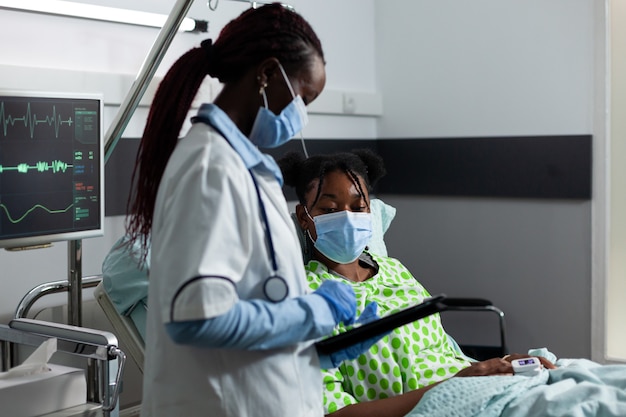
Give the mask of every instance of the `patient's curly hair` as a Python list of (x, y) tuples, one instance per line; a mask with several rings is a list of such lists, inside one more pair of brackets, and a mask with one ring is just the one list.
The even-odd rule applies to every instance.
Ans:
[(358, 177), (363, 178), (365, 188), (371, 193), (378, 180), (386, 174), (383, 159), (372, 150), (366, 148), (362, 149), (356, 149), (349, 152), (339, 152), (331, 154), (324, 154), (314, 155), (308, 158), (297, 152), (289, 152), (277, 161), (282, 172), (285, 184), (294, 187), (300, 204), (306, 205), (305, 196), (314, 187), (314, 180), (318, 180), (317, 190), (314, 201), (310, 202), (311, 207), (318, 201), (326, 174), (340, 170), (347, 174), (354, 182), (363, 197), (364, 195), (361, 182)]

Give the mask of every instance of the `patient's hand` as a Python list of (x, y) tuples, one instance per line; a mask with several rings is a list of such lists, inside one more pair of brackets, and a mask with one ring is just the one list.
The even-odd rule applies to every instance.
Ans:
[[(518, 353), (514, 354), (506, 355), (503, 359), (509, 362), (510, 362), (516, 359), (528, 358), (533, 356), (526, 354), (516, 354)], [(556, 369), (557, 367), (556, 365), (544, 357), (538, 356), (534, 356), (536, 357), (540, 360), (544, 368), (549, 369)]]
[[(530, 355), (524, 354), (513, 354), (505, 356), (504, 358), (493, 358), (485, 361), (472, 363), (471, 366), (460, 371), (455, 376), (459, 377), (478, 376), (503, 375), (513, 375), (513, 369), (511, 363), (512, 360), (531, 357)], [(545, 369), (556, 369), (557, 367), (550, 361), (543, 357), (538, 357)]]
[(494, 358), (485, 361), (472, 363), (472, 365), (458, 372), (455, 376), (458, 377), (482, 376), (501, 375), (513, 375), (513, 369), (510, 362), (501, 358)]

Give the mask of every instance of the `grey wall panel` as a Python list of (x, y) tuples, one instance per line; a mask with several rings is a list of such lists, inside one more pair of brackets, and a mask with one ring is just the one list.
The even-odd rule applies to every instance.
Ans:
[(378, 141), (378, 150), (387, 163), (389, 175), (381, 180), (379, 187), (380, 192), (408, 195), (470, 196), (572, 199), (591, 199), (591, 135), (574, 135), (566, 136), (501, 137), (426, 139), (387, 139)]
[(112, 154), (105, 165), (105, 212), (106, 216), (114, 216), (126, 214), (126, 207), (131, 184), (132, 173), (140, 140), (131, 138), (122, 138), (117, 143)]
[[(383, 158), (389, 174), (378, 183), (376, 192), (382, 194), (534, 198), (549, 199), (591, 199), (591, 146), (592, 138), (589, 134), (568, 136), (409, 139), (381, 139), (377, 140), (357, 139), (327, 140), (306, 139), (306, 144), (309, 155), (349, 150), (366, 147), (378, 152)], [(106, 166), (106, 216), (125, 214), (132, 172), (139, 143), (139, 139), (125, 138), (120, 140)], [(301, 141), (293, 140), (284, 146), (267, 152), (277, 158), (292, 150), (303, 153)], [(285, 188), (286, 199), (294, 201), (295, 195), (291, 189)]]

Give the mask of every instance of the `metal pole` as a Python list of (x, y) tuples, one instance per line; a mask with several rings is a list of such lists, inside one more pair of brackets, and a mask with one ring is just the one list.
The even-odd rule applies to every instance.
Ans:
[(177, 0), (164, 25), (161, 29), (157, 38), (146, 58), (129, 92), (120, 107), (105, 136), (106, 140), (105, 145), (105, 164), (111, 155), (115, 146), (116, 145), (147, 88), (149, 83), (171, 43), (182, 21), (191, 7), (193, 0)]
[(68, 242), (68, 280), (69, 284), (68, 293), (68, 324), (76, 326), (82, 326), (82, 240), (72, 240)]
[(11, 345), (8, 341), (0, 340), (0, 372), (5, 372), (9, 370), (12, 366), (11, 355)]

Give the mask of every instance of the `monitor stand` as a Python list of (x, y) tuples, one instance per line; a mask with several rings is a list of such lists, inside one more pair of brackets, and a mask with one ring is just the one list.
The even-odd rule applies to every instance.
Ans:
[(82, 327), (82, 240), (70, 240), (68, 243), (68, 281), (69, 285), (68, 290), (68, 311), (67, 324)]

